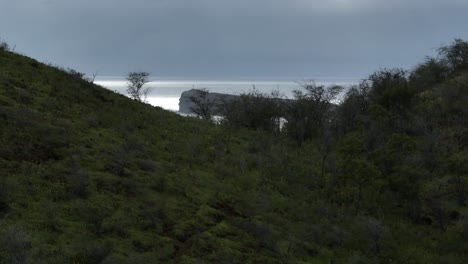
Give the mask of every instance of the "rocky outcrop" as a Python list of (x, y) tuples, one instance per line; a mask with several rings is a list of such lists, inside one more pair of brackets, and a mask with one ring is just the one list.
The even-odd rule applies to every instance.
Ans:
[[(198, 98), (200, 95), (202, 91), (197, 89), (190, 89), (192, 90), (184, 91), (181, 95), (181, 96), (179, 100), (179, 113), (187, 114), (191, 114), (193, 113), (192, 109), (196, 105), (192, 102), (191, 98)], [(216, 93), (208, 93), (206, 100), (213, 102), (216, 104), (232, 100), (238, 97), (239, 96), (226, 94)], [(215, 106), (214, 113), (215, 115), (219, 114)]]

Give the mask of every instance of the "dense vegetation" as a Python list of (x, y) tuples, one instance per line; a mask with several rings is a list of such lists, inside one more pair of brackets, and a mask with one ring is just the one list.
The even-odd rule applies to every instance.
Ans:
[[(338, 88), (306, 84), (304, 93), (297, 93), (297, 100), (286, 105), (262, 96), (244, 96), (231, 111), (222, 125), (215, 125), (205, 120), (183, 117), (120, 95), (93, 84), (80, 73), (58, 69), (8, 51), (8, 45), (0, 49), (0, 263), (466, 263), (468, 249), (467, 180), (468, 43), (458, 40), (440, 49), (439, 58), (429, 58), (409, 72), (398, 69), (379, 71), (348, 91), (339, 106), (332, 103)], [(288, 122), (282, 130), (278, 125), (278, 110)]]

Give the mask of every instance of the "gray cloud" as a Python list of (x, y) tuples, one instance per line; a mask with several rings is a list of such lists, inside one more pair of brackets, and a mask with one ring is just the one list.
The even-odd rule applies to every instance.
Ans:
[(152, 72), (154, 76), (203, 77), (295, 76), (302, 77), (324, 76), (361, 78), (380, 67), (410, 67), (433, 53), (434, 49), (456, 37), (468, 38), (468, 33), (465, 28), (468, 23), (468, 1), (456, 0), (416, 0), (410, 1), (356, 0), (180, 0), (16, 0), (3, 3), (0, 12), (0, 36), (17, 46), (17, 50), (36, 58), (75, 68), (88, 73), (99, 70), (101, 75), (124, 75), (131, 70), (144, 70)]

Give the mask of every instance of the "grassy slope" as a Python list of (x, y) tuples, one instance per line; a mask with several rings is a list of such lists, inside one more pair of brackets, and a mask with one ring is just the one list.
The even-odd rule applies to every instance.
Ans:
[[(90, 262), (106, 257), (117, 262), (127, 259), (152, 261), (173, 259), (181, 261), (193, 257), (220, 259), (274, 261), (278, 254), (265, 236), (277, 235), (267, 227), (268, 216), (259, 214), (250, 202), (265, 203), (263, 207), (269, 207), (272, 199), (263, 175), (254, 168), (258, 151), (248, 133), (235, 135), (209, 124), (176, 115), (148, 105), (138, 103), (120, 95), (67, 75), (62, 71), (41, 64), (31, 59), (7, 52), (0, 52), (1, 147), (0, 156), (3, 206), (1, 228), (5, 236), (24, 233), (25, 247), (32, 260)], [(275, 199), (287, 199), (279, 192), (270, 190)], [(15, 254), (5, 250), (4, 256)]]
[(350, 209), (333, 206), (327, 201), (327, 179), (319, 178), (319, 154), (313, 145), (306, 144), (298, 149), (287, 142), (275, 141), (265, 134), (248, 131), (233, 131), (191, 118), (184, 118), (156, 107), (142, 104), (17, 54), (0, 51), (0, 244), (0, 263), (27, 259), (34, 263), (151, 263), (159, 262), (196, 263), (210, 262), (221, 263), (329, 263), (333, 259), (339, 263), (348, 261), (404, 261), (408, 263), (424, 263), (444, 253), (449, 260), (454, 258), (438, 247), (443, 236), (427, 227), (414, 226), (392, 215), (387, 216), (380, 243), (384, 249), (375, 254), (374, 231), (368, 228), (373, 220)]

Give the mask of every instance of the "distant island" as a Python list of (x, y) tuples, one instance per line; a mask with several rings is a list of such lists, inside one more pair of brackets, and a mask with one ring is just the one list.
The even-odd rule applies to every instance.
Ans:
[[(196, 106), (191, 99), (192, 98), (200, 96), (202, 90), (198, 89), (191, 89), (183, 92), (179, 100), (179, 113), (186, 114), (193, 114), (193, 110), (192, 109)], [(208, 93), (207, 97), (206, 99), (212, 102), (217, 102), (230, 101), (239, 97), (238, 95), (234, 95), (218, 93)], [(219, 113), (219, 109), (215, 109), (215, 114)]]
[[(236, 95), (220, 93), (214, 93), (207, 90), (199, 89), (192, 89), (183, 92), (179, 100), (179, 113), (186, 114), (194, 114), (193, 110), (197, 108), (197, 105), (193, 101), (194, 98), (198, 98), (202, 95), (203, 91), (208, 91), (205, 100), (211, 102), (213, 105), (212, 110), (214, 115), (222, 115), (222, 110), (220, 106), (222, 104), (231, 102), (240, 99), (242, 95)], [(276, 99), (277, 100), (284, 103), (291, 102), (293, 99), (281, 98)], [(267, 97), (267, 95), (258, 94), (263, 97)], [(248, 96), (250, 95), (244, 94)]]

